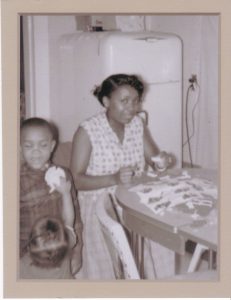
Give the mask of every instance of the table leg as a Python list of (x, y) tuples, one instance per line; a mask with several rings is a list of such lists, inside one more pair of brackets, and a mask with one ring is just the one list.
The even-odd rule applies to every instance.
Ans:
[(141, 236), (140, 239), (140, 268), (139, 270), (141, 279), (144, 279), (144, 237)]
[(208, 266), (209, 270), (213, 269), (213, 251), (210, 249), (209, 248), (208, 255)]
[(138, 265), (139, 263), (139, 237), (136, 233), (135, 235), (135, 239), (134, 248), (135, 252), (134, 250), (135, 256), (135, 258)]
[(135, 258), (135, 251), (134, 247), (135, 249), (134, 242), (135, 238), (135, 234), (132, 230), (130, 233), (131, 237), (130, 241), (131, 245), (131, 248), (134, 256)]
[(182, 255), (179, 254), (175, 252), (175, 275), (180, 274), (181, 265), (182, 261)]
[(197, 244), (195, 249), (191, 260), (189, 265), (187, 273), (188, 272), (195, 272), (200, 259), (202, 254), (205, 250), (209, 250), (208, 249), (207, 247), (203, 245), (198, 243), (199, 244)]

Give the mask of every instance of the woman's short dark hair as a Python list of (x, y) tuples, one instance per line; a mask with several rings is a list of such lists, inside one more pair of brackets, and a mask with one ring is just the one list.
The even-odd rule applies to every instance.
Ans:
[(142, 95), (144, 90), (144, 86), (142, 82), (136, 75), (119, 74), (115, 74), (108, 77), (103, 81), (101, 85), (96, 87), (93, 92), (94, 96), (96, 96), (100, 103), (104, 106), (102, 99), (105, 96), (109, 98), (112, 92), (113, 92), (119, 87), (124, 85), (128, 85), (132, 87), (137, 91), (140, 99)]

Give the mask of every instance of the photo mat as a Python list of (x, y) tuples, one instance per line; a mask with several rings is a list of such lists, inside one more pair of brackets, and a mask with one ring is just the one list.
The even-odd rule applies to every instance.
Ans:
[[(229, 129), (228, 100), (229, 75), (231, 70), (229, 56), (231, 46), (229, 36), (231, 27), (228, 13), (230, 12), (231, 7), (228, 1), (218, 1), (189, 4), (189, 7), (179, 5), (180, 0), (162, 4), (160, 0), (152, 3), (142, 3), (141, 7), (137, 0), (136, 10), (130, 8), (135, 5), (129, 5), (129, 0), (125, 6), (122, 1), (112, 5), (102, 1), (100, 6), (88, 8), (87, 2), (78, 5), (73, 1), (64, 1), (55, 6), (54, 2), (36, 1), (21, 1), (19, 6), (15, 1), (2, 1), (3, 23), (3, 140), (3, 153), (5, 163), (3, 167), (4, 201), (4, 250), (5, 254), (4, 261), (4, 276), (5, 296), (10, 297), (18, 296), (27, 297), (66, 297), (115, 296), (119, 297), (134, 296), (147, 297), (160, 296), (169, 297), (182, 296), (230, 296), (229, 284), (230, 280), (229, 274), (230, 261), (229, 256), (230, 242), (229, 233), (225, 234), (230, 224), (228, 213), (230, 205), (228, 199), (226, 201), (228, 184), (227, 185), (229, 164), (228, 155), (229, 141), (225, 138)], [(113, 13), (118, 11), (119, 6), (119, 12), (128, 14), (141, 13), (163, 13), (168, 14), (213, 13), (220, 14), (221, 20), (221, 46), (220, 59), (221, 63), (220, 102), (220, 176), (221, 222), (220, 228), (221, 236), (221, 250), (220, 257), (221, 265), (219, 282), (201, 283), (197, 289), (198, 283), (190, 282), (169, 283), (151, 282), (88, 282), (65, 282), (17, 281), (17, 261), (15, 247), (17, 243), (17, 217), (19, 188), (18, 187), (18, 177), (11, 174), (19, 174), (19, 132), (18, 128), (19, 120), (19, 39), (18, 31), (19, 27), (19, 15), (29, 13), (41, 14), (56, 13), (92, 13)], [(12, 138), (8, 139), (9, 131)], [(4, 80), (11, 77), (10, 81)], [(12, 211), (12, 207), (17, 208)]]

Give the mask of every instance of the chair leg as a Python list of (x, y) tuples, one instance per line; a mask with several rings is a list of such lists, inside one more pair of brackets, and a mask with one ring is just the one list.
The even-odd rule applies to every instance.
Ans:
[(175, 275), (180, 274), (181, 267), (183, 256), (178, 253), (175, 252), (174, 265), (174, 271)]
[(196, 269), (202, 254), (205, 250), (209, 250), (208, 249), (207, 247), (203, 245), (198, 243), (196, 246), (196, 247), (191, 260), (189, 265), (188, 270), (187, 272), (190, 273), (195, 271)]

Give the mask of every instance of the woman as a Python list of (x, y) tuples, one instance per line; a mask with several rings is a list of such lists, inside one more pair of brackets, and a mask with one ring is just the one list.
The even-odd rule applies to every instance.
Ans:
[(116, 185), (129, 183), (135, 173), (142, 173), (147, 165), (154, 167), (153, 157), (161, 157), (163, 169), (167, 169), (169, 156), (163, 151), (159, 156), (159, 151), (151, 137), (147, 128), (142, 120), (137, 114), (140, 110), (144, 86), (142, 82), (134, 75), (116, 74), (105, 79), (100, 86), (96, 87), (94, 94), (105, 109), (100, 113), (81, 123), (74, 136), (72, 152), (71, 167), (77, 189), (79, 190), (79, 199), (84, 230), (83, 235), (83, 277), (90, 279), (115, 279), (111, 260), (101, 232), (95, 212), (95, 202), (101, 200), (106, 193), (113, 193), (115, 189)]

